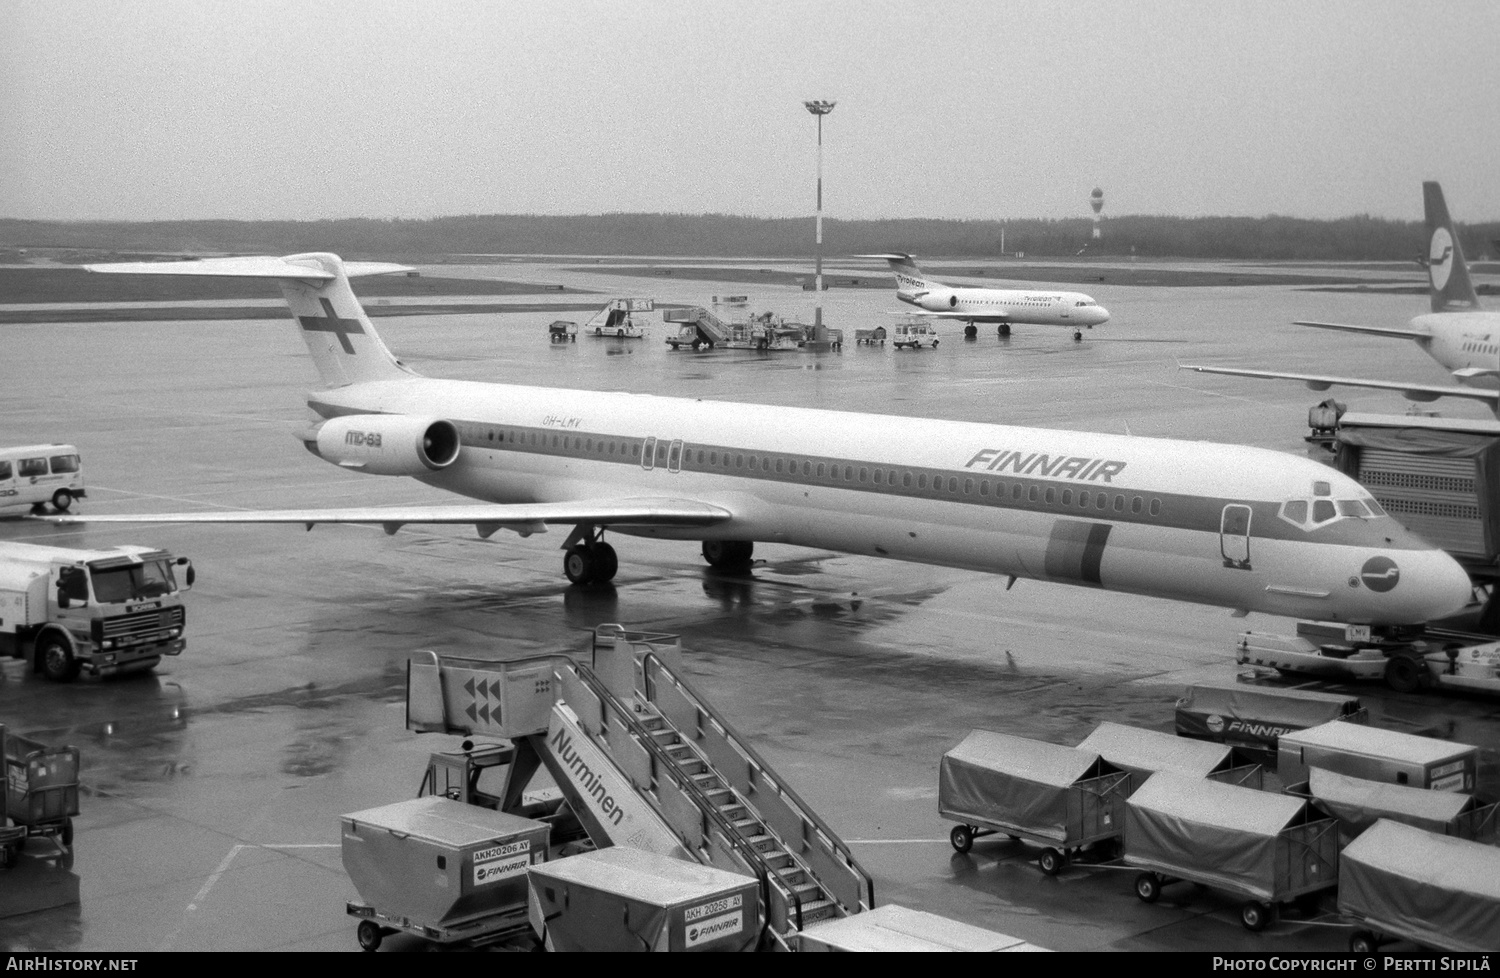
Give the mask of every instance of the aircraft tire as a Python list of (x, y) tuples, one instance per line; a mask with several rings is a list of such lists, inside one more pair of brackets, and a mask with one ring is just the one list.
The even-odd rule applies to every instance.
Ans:
[(713, 540), (703, 542), (702, 552), (705, 559), (711, 566), (721, 569), (731, 569), (744, 567), (750, 564), (753, 556), (753, 541), (719, 541)]
[(371, 920), (364, 920), (359, 923), (356, 932), (357, 943), (361, 949), (367, 952), (374, 952), (378, 950), (383, 940), (382, 928)]
[(597, 562), (594, 555), (587, 546), (580, 544), (569, 549), (565, 555), (564, 564), (564, 572), (570, 582), (575, 585), (586, 585), (594, 581), (597, 570)]
[(613, 580), (618, 570), (618, 557), (615, 549), (608, 543), (600, 542), (595, 545), (594, 550), (595, 569), (594, 576), (594, 581), (598, 583), (607, 583)]
[(1006, 323), (1002, 323), (997, 326), (997, 335), (1001, 337), (1007, 337), (1011, 335), (1010, 325)]
[(1081, 342), (1083, 337), (1082, 336), (1082, 332), (1078, 330), (1075, 330), (1073, 339), (1074, 338), (1075, 342)]
[(74, 498), (71, 492), (66, 489), (59, 489), (53, 494), (52, 503), (57, 512), (64, 513), (70, 509)]
[(965, 325), (964, 334), (965, 338), (975, 338), (977, 335), (977, 327), (973, 324)]

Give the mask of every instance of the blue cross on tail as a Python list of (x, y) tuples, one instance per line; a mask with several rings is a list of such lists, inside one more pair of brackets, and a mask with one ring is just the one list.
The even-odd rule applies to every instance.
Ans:
[(353, 333), (364, 334), (359, 320), (338, 317), (329, 299), (321, 296), (319, 300), (325, 312), (325, 316), (297, 316), (301, 326), (305, 331), (328, 332), (336, 334), (345, 353), (354, 354), (354, 349), (347, 335)]

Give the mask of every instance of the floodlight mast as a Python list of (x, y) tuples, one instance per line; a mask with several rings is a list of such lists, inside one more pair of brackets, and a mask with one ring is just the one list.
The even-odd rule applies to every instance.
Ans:
[(817, 349), (826, 349), (827, 337), (823, 324), (821, 303), (823, 288), (822, 261), (822, 187), (823, 183), (822, 136), (822, 121), (834, 108), (837, 102), (821, 100), (804, 101), (806, 109), (817, 118), (817, 165), (816, 226), (815, 289), (815, 315), (813, 341), (817, 344)]

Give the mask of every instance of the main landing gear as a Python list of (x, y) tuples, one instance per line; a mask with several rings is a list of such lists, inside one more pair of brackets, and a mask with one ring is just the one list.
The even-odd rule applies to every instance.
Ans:
[(997, 325), (997, 336), (1004, 338), (1009, 337), (1011, 334), (1010, 324), (1006, 323), (1001, 323)]
[(978, 332), (977, 327), (974, 323), (967, 323), (964, 328), (964, 337), (967, 339), (972, 339), (976, 337)]
[(618, 570), (618, 558), (614, 548), (602, 540), (603, 531), (590, 526), (578, 526), (565, 543), (564, 573), (573, 585), (605, 584), (611, 582)]
[(705, 559), (713, 568), (724, 570), (737, 570), (746, 568), (751, 564), (753, 553), (753, 541), (703, 541), (702, 552)]

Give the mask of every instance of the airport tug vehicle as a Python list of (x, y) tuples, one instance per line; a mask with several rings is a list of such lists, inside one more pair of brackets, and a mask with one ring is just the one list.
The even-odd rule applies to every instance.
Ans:
[(191, 562), (158, 549), (124, 545), (101, 549), (79, 549), (0, 541), (0, 654), (33, 661), (34, 668), (56, 682), (70, 682), (85, 668), (93, 676), (151, 669), (165, 656), (179, 655), (185, 647), (185, 614), (181, 594), (193, 586), (195, 575)]

